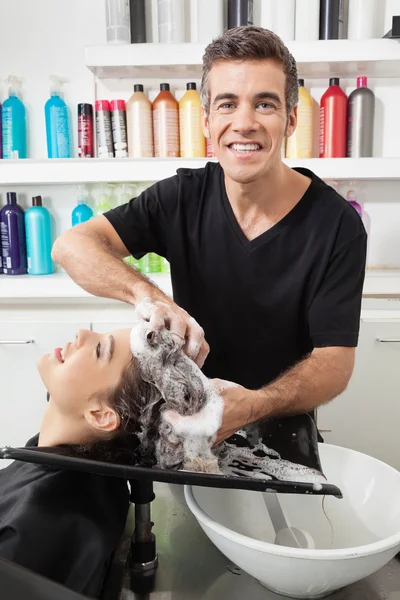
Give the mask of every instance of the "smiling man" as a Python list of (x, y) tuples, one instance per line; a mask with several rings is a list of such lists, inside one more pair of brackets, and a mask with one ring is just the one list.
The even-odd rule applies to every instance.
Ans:
[[(308, 412), (343, 392), (352, 374), (358, 332), (366, 253), (366, 232), (356, 211), (340, 196), (308, 169), (290, 169), (281, 160), (281, 148), (284, 136), (290, 136), (296, 128), (298, 93), (296, 62), (283, 43), (274, 33), (254, 26), (229, 30), (207, 47), (204, 57), (201, 91), (204, 133), (211, 137), (219, 163), (208, 163), (204, 169), (181, 169), (171, 178), (158, 182), (132, 201), (65, 233), (54, 245), (53, 256), (80, 286), (94, 294), (119, 299), (134, 305), (148, 297), (146, 318), (159, 327), (167, 326), (181, 338), (186, 350), (208, 376), (241, 384), (230, 387), (221, 382), (226, 407), (218, 440), (224, 439), (246, 424), (272, 416)], [(122, 261), (129, 253), (139, 257), (147, 252), (154, 252), (170, 260), (175, 303)]]

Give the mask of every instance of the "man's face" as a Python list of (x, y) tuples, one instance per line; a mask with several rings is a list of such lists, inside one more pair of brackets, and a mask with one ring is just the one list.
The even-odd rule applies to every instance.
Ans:
[(286, 77), (279, 61), (269, 60), (233, 61), (223, 61), (214, 65), (209, 74), (210, 105), (209, 116), (203, 115), (203, 129), (210, 132), (215, 152), (226, 176), (236, 182), (243, 184), (250, 183), (264, 177), (273, 166), (280, 163), (282, 142), (285, 134), (290, 135), (294, 131), (296, 123), (296, 109), (294, 109), (288, 121), (285, 99), (285, 87)]

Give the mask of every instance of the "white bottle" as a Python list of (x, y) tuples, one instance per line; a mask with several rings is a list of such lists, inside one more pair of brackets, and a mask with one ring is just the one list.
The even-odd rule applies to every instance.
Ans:
[(349, 6), (348, 27), (348, 39), (356, 40), (365, 39), (370, 39), (376, 37), (377, 5), (376, 0), (350, 0)]
[(261, 2), (260, 23), (263, 28), (271, 30), (279, 36), (284, 42), (293, 41), (295, 38), (295, 0), (262, 0)]
[(223, 33), (224, 27), (224, 5), (223, 0), (190, 0), (191, 43), (209, 44), (214, 39)]
[(185, 29), (186, 25), (185, 18), (185, 0), (158, 0), (157, 10), (158, 14), (158, 39), (159, 43), (184, 43), (186, 40)]
[(105, 4), (106, 10), (106, 26), (107, 42), (114, 44), (130, 44), (131, 40), (130, 27), (130, 17), (129, 0), (106, 0)]
[(319, 26), (320, 4), (320, 0), (296, 0), (295, 31), (295, 37), (296, 41), (313, 41), (319, 39)]

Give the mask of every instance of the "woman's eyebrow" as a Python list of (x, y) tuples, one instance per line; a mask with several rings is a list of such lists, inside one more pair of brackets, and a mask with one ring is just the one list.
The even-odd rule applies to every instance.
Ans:
[(109, 344), (108, 345), (107, 354), (107, 358), (108, 362), (111, 362), (113, 355), (115, 347), (115, 340), (114, 336), (110, 334), (108, 337)]

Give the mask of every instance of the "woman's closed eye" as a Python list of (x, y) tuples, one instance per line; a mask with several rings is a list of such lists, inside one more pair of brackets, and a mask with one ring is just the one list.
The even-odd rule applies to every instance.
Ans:
[(98, 359), (100, 358), (101, 352), (101, 345), (100, 341), (97, 345), (96, 350), (96, 354)]

